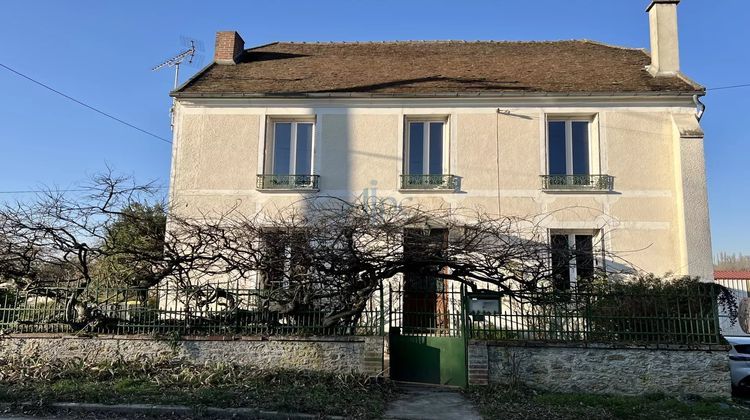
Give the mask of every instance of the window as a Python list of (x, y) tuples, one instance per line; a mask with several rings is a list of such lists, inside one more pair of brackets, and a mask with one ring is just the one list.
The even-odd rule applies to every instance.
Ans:
[(436, 119), (409, 119), (406, 123), (406, 140), (404, 144), (404, 174), (402, 178), (402, 188), (455, 188), (453, 176), (448, 175), (448, 153), (446, 130), (446, 119)]
[(549, 120), (548, 125), (548, 167), (549, 175), (590, 175), (590, 151), (589, 140), (590, 134), (589, 130), (590, 122), (581, 120)]
[(308, 260), (307, 240), (303, 231), (294, 231), (290, 232), (274, 230), (270, 230), (261, 233), (261, 240), (263, 252), (261, 256), (261, 288), (270, 288), (288, 287), (302, 278), (308, 271), (311, 264)]
[(295, 121), (287, 122), (280, 122), (278, 121), (273, 123), (273, 133), (272, 152), (270, 156), (271, 164), (271, 173), (278, 175), (310, 175), (312, 171), (313, 122), (299, 122)]
[(406, 173), (410, 175), (443, 175), (443, 171), (444, 121), (408, 121), (408, 140), (406, 146), (406, 154), (407, 158)]
[(576, 232), (550, 231), (551, 264), (553, 281), (553, 287), (557, 290), (567, 290), (574, 286), (580, 280), (589, 280), (593, 278), (595, 270), (594, 240), (598, 235), (594, 232)]
[(543, 189), (548, 190), (589, 190), (612, 191), (615, 178), (605, 174), (600, 174), (599, 149), (597, 131), (592, 129), (598, 119), (594, 117), (593, 119), (579, 118), (548, 118), (547, 135), (547, 175), (542, 175)]
[(269, 139), (266, 146), (265, 173), (258, 178), (258, 187), (263, 189), (284, 188), (288, 189), (301, 188), (317, 188), (317, 176), (313, 175), (314, 122), (309, 120), (288, 120), (286, 121), (271, 121), (269, 125)]

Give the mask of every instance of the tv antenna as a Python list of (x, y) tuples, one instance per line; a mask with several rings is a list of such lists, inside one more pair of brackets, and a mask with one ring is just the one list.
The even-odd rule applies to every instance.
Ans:
[[(187, 49), (168, 59), (151, 69), (153, 71), (157, 71), (164, 68), (173, 67), (175, 70), (173, 89), (177, 88), (179, 84), (179, 74), (180, 66), (184, 63), (191, 65), (199, 66), (202, 61), (202, 56), (197, 53), (203, 50), (202, 43), (198, 40), (193, 39), (182, 36), (181, 38), (181, 42)], [(172, 105), (170, 109), (170, 125), (173, 130), (174, 127), (174, 117), (175, 99), (172, 97)]]

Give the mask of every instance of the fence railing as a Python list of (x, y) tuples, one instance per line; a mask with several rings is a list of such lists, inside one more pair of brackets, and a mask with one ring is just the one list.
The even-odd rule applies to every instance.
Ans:
[(342, 318), (331, 317), (331, 301), (321, 300), (284, 308), (274, 296), (274, 290), (260, 290), (220, 284), (179, 287), (167, 282), (147, 289), (95, 287), (90, 285), (81, 291), (66, 287), (48, 287), (22, 291), (0, 290), (0, 333), (67, 333), (82, 332), (116, 334), (243, 335), (332, 335), (384, 335), (392, 328), (399, 328), (403, 335), (464, 336), (477, 339), (498, 340), (663, 344), (685, 345), (722, 343), (716, 292), (698, 291), (625, 293), (618, 291), (535, 293), (520, 293), (513, 296), (485, 295), (478, 298), (452, 283), (427, 291), (387, 288), (376, 291), (360, 314)]
[(583, 292), (572, 291), (552, 294), (521, 294), (516, 297), (501, 297), (494, 311), (473, 311), (469, 313), (470, 330), (472, 338), (497, 340), (583, 342), (663, 344), (668, 345), (718, 344), (722, 341), (717, 306), (717, 297), (714, 292), (648, 293), (628, 293), (613, 291)]
[(256, 187), (261, 190), (310, 190), (314, 191), (319, 189), (319, 175), (288, 175), (266, 174), (258, 174), (256, 182)]
[(433, 283), (434, 288), (426, 289), (418, 289), (400, 288), (387, 290), (386, 299), (386, 305), (389, 331), (397, 327), (401, 335), (444, 336), (462, 336), (466, 333), (465, 328), (464, 294), (461, 286), (455, 283), (441, 280)]
[(5, 333), (62, 333), (83, 332), (117, 334), (243, 335), (381, 335), (384, 327), (383, 311), (378, 299), (371, 299), (360, 315), (332, 322), (323, 301), (288, 310), (272, 307), (279, 302), (273, 298), (273, 291), (205, 284), (187, 287), (177, 287), (173, 284), (165, 283), (146, 289), (128, 288), (88, 287), (74, 299), (75, 289), (67, 287), (48, 287), (25, 291), (0, 291), (0, 330)]
[(410, 190), (449, 190), (453, 191), (457, 189), (458, 185), (458, 180), (456, 176), (448, 174), (431, 174), (427, 175), (419, 174), (406, 174), (401, 176), (401, 189)]
[(542, 189), (547, 190), (571, 190), (569, 191), (584, 190), (613, 191), (614, 187), (614, 177), (609, 175), (597, 174), (587, 174), (585, 175), (541, 175), (542, 185)]

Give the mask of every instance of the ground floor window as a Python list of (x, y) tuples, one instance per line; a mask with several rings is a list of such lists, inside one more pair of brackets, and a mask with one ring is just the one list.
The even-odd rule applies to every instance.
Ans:
[(307, 273), (310, 266), (307, 237), (302, 229), (293, 231), (271, 230), (266, 231), (261, 234), (261, 244), (263, 251), (261, 257), (261, 278), (260, 287), (265, 288), (286, 288), (295, 283)]
[(556, 290), (568, 290), (573, 287), (581, 280), (591, 280), (594, 276), (596, 264), (595, 249), (595, 243), (600, 236), (599, 231), (573, 231), (551, 230), (550, 235), (551, 261), (553, 285)]

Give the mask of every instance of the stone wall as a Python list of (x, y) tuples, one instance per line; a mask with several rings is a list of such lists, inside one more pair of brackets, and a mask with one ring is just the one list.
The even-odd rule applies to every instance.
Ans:
[[(670, 395), (690, 395), (729, 397), (731, 391), (727, 349), (723, 346), (715, 346), (693, 349), (672, 347), (659, 349), (638, 347), (615, 347), (603, 345), (591, 345), (578, 347), (553, 345), (525, 345), (521, 343), (501, 343), (474, 341), (469, 343), (469, 382), (479, 384), (486, 378), (492, 383), (505, 384), (517, 383), (552, 392), (579, 392), (629, 395), (659, 393)], [(479, 366), (487, 366), (487, 372), (481, 372)]]
[(88, 338), (56, 335), (15, 335), (0, 338), (0, 359), (11, 360), (21, 358), (35, 358), (43, 361), (59, 359), (80, 359), (92, 362), (117, 360), (130, 361), (149, 359), (158, 360), (177, 360), (197, 364), (224, 362), (263, 368), (283, 368), (313, 370), (333, 372), (355, 372), (373, 375), (381, 373), (383, 369), (383, 337), (321, 337), (299, 338), (221, 337), (188, 337), (178, 340), (161, 340), (150, 337), (128, 336), (100, 336)]

